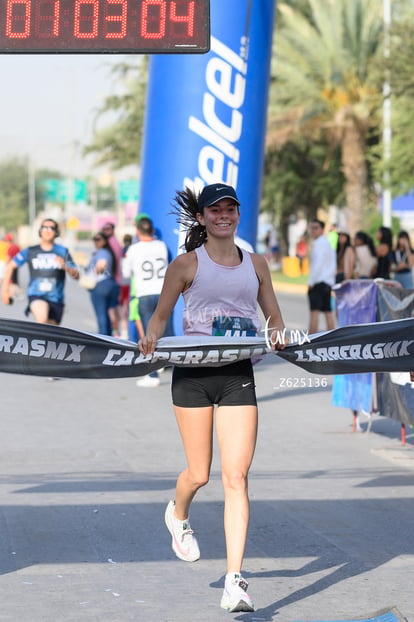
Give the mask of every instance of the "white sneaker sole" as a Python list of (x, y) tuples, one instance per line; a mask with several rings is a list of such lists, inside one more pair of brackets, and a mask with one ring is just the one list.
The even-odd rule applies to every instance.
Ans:
[(223, 596), (220, 606), (224, 609), (230, 612), (254, 612), (254, 606), (242, 599), (236, 604), (232, 604)]

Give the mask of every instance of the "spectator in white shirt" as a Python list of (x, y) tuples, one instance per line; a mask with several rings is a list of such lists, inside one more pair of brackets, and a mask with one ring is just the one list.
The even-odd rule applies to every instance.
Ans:
[[(122, 271), (124, 278), (134, 278), (135, 295), (138, 300), (138, 313), (142, 323), (143, 330), (146, 331), (148, 323), (157, 306), (161, 291), (163, 286), (165, 273), (168, 265), (168, 249), (164, 242), (154, 237), (154, 228), (152, 220), (148, 217), (142, 215), (136, 223), (138, 242), (129, 247), (122, 263)], [(153, 372), (147, 376), (144, 376), (138, 379), (136, 384), (140, 387), (156, 387), (161, 383), (157, 372)], [(172, 335), (172, 317), (168, 321), (165, 336)]]
[(336, 254), (324, 233), (324, 222), (318, 219), (313, 219), (310, 224), (310, 234), (313, 239), (312, 249), (310, 259), (310, 272), (308, 284), (308, 294), (310, 310), (310, 315), (309, 334), (318, 332), (319, 314), (322, 312), (325, 316), (327, 330), (332, 330), (334, 327), (334, 316), (331, 304), (331, 289), (335, 282), (336, 268)]

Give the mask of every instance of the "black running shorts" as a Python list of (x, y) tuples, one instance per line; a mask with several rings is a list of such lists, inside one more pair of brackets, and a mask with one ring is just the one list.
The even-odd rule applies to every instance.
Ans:
[(318, 282), (309, 290), (308, 294), (310, 306), (310, 311), (315, 311), (328, 312), (332, 310), (331, 303), (331, 286), (324, 282)]
[(40, 296), (29, 296), (28, 301), (29, 299), (28, 305), (25, 311), (25, 315), (28, 316), (30, 313), (30, 306), (33, 301), (40, 300), (44, 300), (48, 304), (49, 308), (48, 315), (48, 319), (54, 322), (59, 325), (63, 317), (64, 305), (63, 303), (53, 302), (46, 300)]
[(247, 359), (219, 367), (174, 367), (172, 378), (172, 401), (175, 406), (187, 408), (207, 407), (216, 404), (220, 406), (234, 406), (257, 405), (254, 377), (251, 360)]

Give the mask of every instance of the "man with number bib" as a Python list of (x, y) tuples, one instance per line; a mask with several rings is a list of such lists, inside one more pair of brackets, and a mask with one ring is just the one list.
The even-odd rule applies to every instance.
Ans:
[(14, 268), (19, 268), (27, 262), (29, 269), (28, 304), (25, 315), (32, 313), (36, 322), (59, 325), (63, 316), (64, 306), (64, 289), (66, 272), (74, 279), (79, 279), (79, 272), (68, 249), (54, 241), (60, 234), (57, 222), (49, 217), (42, 221), (39, 230), (40, 243), (29, 247), (17, 253), (7, 266), (2, 289), (2, 299), (4, 304), (11, 304), (12, 300), (9, 296), (9, 286)]
[[(138, 312), (145, 332), (148, 323), (157, 305), (161, 291), (168, 262), (168, 249), (164, 242), (154, 237), (154, 229), (152, 220), (148, 217), (141, 217), (136, 224), (138, 242), (130, 246), (122, 264), (123, 277), (129, 278), (133, 275), (136, 295), (138, 299)], [(149, 375), (138, 379), (137, 386), (144, 387), (157, 387), (160, 383), (159, 375), (155, 372)]]

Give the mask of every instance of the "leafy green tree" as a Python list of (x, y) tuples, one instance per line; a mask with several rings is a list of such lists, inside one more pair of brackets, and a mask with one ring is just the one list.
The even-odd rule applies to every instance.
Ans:
[(6, 159), (0, 162), (0, 228), (11, 231), (16, 230), (20, 225), (28, 224), (29, 220), (29, 187), (30, 183), (34, 183), (35, 200), (35, 213), (37, 214), (44, 209), (45, 198), (42, 180), (53, 178), (61, 178), (61, 174), (53, 170), (43, 169), (35, 171), (35, 177), (32, 181), (29, 171), (29, 160), (26, 156), (21, 158), (15, 157)]
[(389, 163), (382, 160), (382, 153), (377, 153), (379, 165), (379, 173), (383, 174), (383, 166), (387, 167), (390, 177), (391, 187), (394, 195), (399, 195), (414, 191), (414, 146), (412, 140), (406, 140), (412, 135), (414, 123), (414, 110), (413, 106), (414, 90), (414, 75), (412, 69), (412, 61), (414, 57), (414, 40), (412, 36), (412, 27), (414, 16), (413, 1), (403, 3), (405, 11), (394, 12), (390, 35), (390, 47), (387, 62), (388, 75), (391, 88), (392, 138)]
[(274, 76), (270, 90), (269, 140), (270, 145), (288, 141), (298, 134), (321, 143), (325, 140), (328, 153), (338, 146), (340, 150), (349, 229), (354, 232), (361, 227), (363, 211), (369, 202), (369, 174), (366, 157), (367, 142), (373, 131), (378, 132), (382, 99), (382, 84), (377, 75), (373, 78), (371, 66), (382, 52), (382, 34), (383, 26), (379, 0), (308, 0), (309, 10), (306, 15), (285, 3), (278, 4), (280, 21), (275, 33), (272, 71)]
[(148, 67), (147, 57), (141, 57), (137, 60), (132, 60), (115, 65), (112, 70), (118, 81), (122, 92), (118, 94), (112, 94), (106, 98), (96, 117), (95, 130), (92, 141), (84, 150), (84, 154), (95, 154), (95, 165), (110, 163), (115, 170), (131, 164), (138, 164), (140, 157), (143, 127)]
[(287, 228), (291, 215), (301, 212), (308, 221), (316, 217), (318, 208), (325, 205), (341, 204), (343, 199), (343, 188), (344, 180), (340, 168), (340, 149), (335, 149), (328, 161), (326, 144), (299, 136), (286, 142), (278, 148), (267, 151), (265, 162), (264, 197), (262, 204), (262, 209), (267, 212), (273, 214), (273, 221), (280, 226), (284, 239), (287, 239)]
[(28, 163), (26, 159), (17, 157), (4, 160), (0, 164), (0, 227), (7, 231), (17, 230), (17, 227), (28, 222)]

